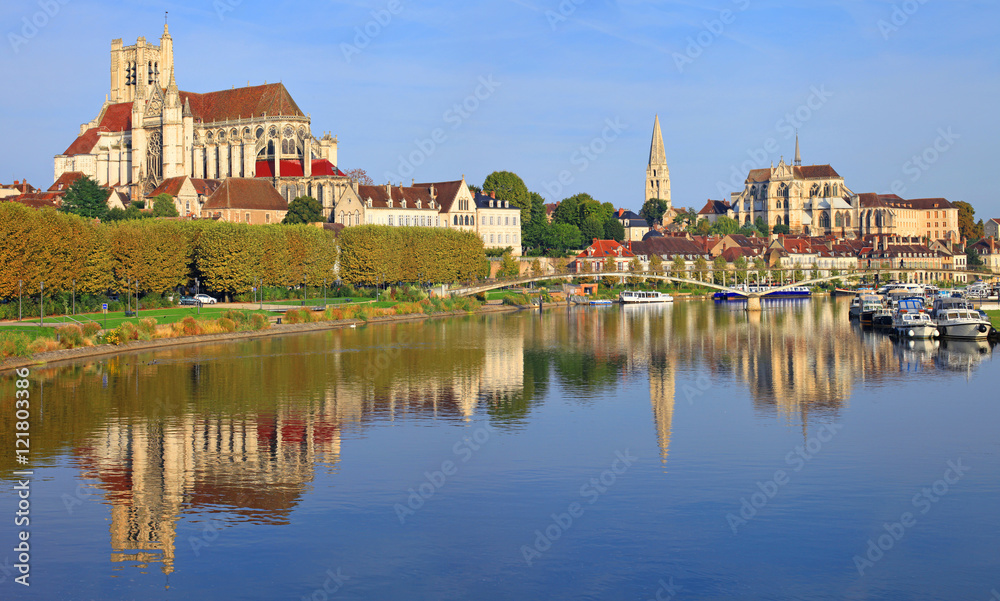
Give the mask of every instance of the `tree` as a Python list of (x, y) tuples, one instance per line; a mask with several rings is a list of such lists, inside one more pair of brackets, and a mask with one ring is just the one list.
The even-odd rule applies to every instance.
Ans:
[(542, 274), (542, 267), (540, 261), (536, 257), (531, 263), (530, 269), (533, 276), (537, 276)]
[(708, 266), (707, 260), (702, 256), (698, 256), (695, 262), (694, 268), (698, 276), (699, 281), (704, 281), (706, 273)]
[(694, 227), (694, 232), (695, 234), (704, 236), (709, 234), (711, 230), (711, 225), (709, 221), (705, 218), (701, 218), (696, 221)]
[[(676, 278), (685, 278), (686, 274), (686, 262), (683, 256), (679, 254), (674, 257), (672, 262), (671, 275)], [(680, 282), (675, 282), (675, 285), (680, 286)]]
[(501, 265), (497, 275), (500, 278), (516, 278), (519, 274), (520, 262), (514, 258), (509, 252), (504, 254), (501, 260)]
[(365, 169), (361, 168), (347, 169), (344, 173), (353, 180), (357, 182), (361, 185), (374, 185), (374, 181), (367, 173)]
[[(610, 256), (605, 258), (603, 268), (603, 272), (608, 273), (613, 273), (618, 271), (616, 257)], [(618, 276), (605, 275), (602, 279), (602, 283), (609, 288), (614, 288), (618, 280)]]
[(60, 210), (64, 212), (79, 215), (83, 217), (102, 219), (108, 211), (107, 202), (109, 191), (98, 185), (96, 181), (87, 176), (83, 176), (74, 181), (67, 190)]
[(682, 225), (687, 231), (692, 232), (697, 223), (698, 215), (693, 209), (690, 208), (679, 211), (673, 219), (673, 223)]
[(748, 276), (747, 272), (748, 268), (748, 261), (744, 256), (739, 255), (734, 262), (734, 267), (737, 273), (738, 274), (742, 274), (744, 283), (748, 283)]
[[(638, 257), (634, 257), (628, 264), (628, 272), (635, 274), (640, 274), (643, 270), (642, 265)], [(644, 279), (639, 275), (630, 275), (627, 279), (629, 285), (633, 287), (641, 285)]]
[(521, 239), (524, 246), (528, 248), (545, 248), (547, 235), (547, 231), (549, 224), (546, 215), (544, 200), (538, 193), (530, 192), (529, 196), (531, 204), (531, 217), (529, 221), (522, 221), (521, 226)]
[(775, 234), (784, 234), (786, 235), (790, 233), (790, 226), (783, 224), (778, 224), (773, 227), (772, 232)]
[(304, 224), (324, 221), (322, 211), (322, 207), (319, 201), (309, 196), (301, 196), (296, 198), (289, 204), (288, 211), (282, 222), (284, 224)]
[(650, 258), (649, 264), (649, 268), (650, 272), (657, 274), (662, 274), (663, 268), (663, 262), (661, 256), (657, 254), (653, 254)]
[(661, 223), (664, 213), (668, 210), (669, 206), (665, 200), (657, 198), (653, 198), (646, 201), (643, 205), (638, 214), (651, 226), (657, 223)]
[(713, 260), (714, 279), (718, 284), (722, 282), (724, 272), (728, 269), (728, 264), (726, 260), (720, 255)]
[(594, 239), (602, 239), (604, 236), (604, 226), (599, 216), (594, 214), (592, 214), (585, 219), (579, 228), (584, 241), (590, 242)]
[(579, 229), (574, 225), (553, 223), (548, 229), (548, 234), (547, 247), (563, 254), (569, 249), (579, 248), (582, 244), (582, 237)]
[(173, 197), (166, 193), (162, 193), (153, 200), (153, 217), (178, 217), (179, 213), (175, 205)]
[(764, 277), (767, 265), (763, 258), (759, 257), (753, 258), (753, 268), (757, 275), (757, 282), (759, 283), (763, 277)]
[(734, 219), (724, 215), (720, 215), (711, 226), (710, 234), (723, 235), (736, 234), (740, 228), (739, 223)]
[(605, 221), (604, 228), (604, 239), (615, 240), (619, 242), (624, 241), (625, 234), (623, 225), (616, 218), (610, 218)]
[(757, 216), (754, 221), (754, 226), (761, 236), (766, 237), (770, 233), (770, 229), (766, 221), (762, 216)]
[(739, 229), (738, 233), (745, 236), (750, 237), (760, 236), (760, 233), (752, 223), (746, 223)]
[(512, 172), (504, 171), (493, 171), (483, 182), (482, 189), (488, 192), (495, 192), (497, 199), (504, 200), (521, 209), (521, 219), (522, 223), (529, 221), (531, 209), (529, 191), (521, 178)]
[(467, 186), (470, 192), (474, 195), (479, 194), (482, 192), (482, 188), (479, 186), (472, 184), (467, 184)]
[(966, 247), (965, 251), (967, 258), (967, 266), (971, 268), (971, 267), (975, 267), (982, 266), (983, 262), (979, 254), (975, 248), (971, 244)]
[(958, 209), (958, 223), (960, 236), (968, 240), (972, 240), (982, 237), (983, 233), (981, 229), (978, 228), (974, 218), (975, 211), (971, 204), (963, 201), (957, 201), (952, 204)]

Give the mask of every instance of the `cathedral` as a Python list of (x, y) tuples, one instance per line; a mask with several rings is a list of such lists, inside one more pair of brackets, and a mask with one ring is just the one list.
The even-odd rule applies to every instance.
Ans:
[(669, 211), (672, 207), (669, 171), (666, 160), (665, 151), (658, 115), (655, 115), (654, 126), (651, 143), (649, 159), (647, 167), (644, 202), (653, 199), (660, 199), (666, 201)]
[(268, 179), (287, 201), (304, 194), (318, 199), (328, 215), (342, 196), (352, 194), (351, 180), (337, 168), (337, 139), (328, 133), (317, 139), (311, 132), (311, 118), (302, 112), (281, 82), (206, 93), (180, 92), (175, 79), (172, 40), (166, 23), (158, 46), (139, 36), (135, 45), (123, 46), (121, 38), (112, 41), (110, 60), (110, 91), (96, 118), (80, 126), (79, 135), (62, 154), (54, 156), (54, 178), (74, 172), (91, 177), (100, 184), (125, 193), (133, 199), (143, 199), (168, 178), (181, 177), (216, 180), (232, 177)]

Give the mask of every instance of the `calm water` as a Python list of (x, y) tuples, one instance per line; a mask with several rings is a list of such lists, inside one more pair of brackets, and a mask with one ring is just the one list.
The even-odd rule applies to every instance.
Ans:
[[(1000, 374), (986, 344), (898, 344), (847, 322), (847, 304), (820, 299), (776, 304), (749, 318), (735, 305), (695, 303), (667, 307), (581, 308), (374, 326), (229, 344), (179, 348), (32, 370), (31, 587), (14, 584), (16, 499), (13, 452), (2, 453), (3, 490), (0, 494), (0, 599), (18, 599), (982, 599), (1000, 586)], [(0, 440), (12, 450), (14, 382), (9, 375), (0, 378)]]

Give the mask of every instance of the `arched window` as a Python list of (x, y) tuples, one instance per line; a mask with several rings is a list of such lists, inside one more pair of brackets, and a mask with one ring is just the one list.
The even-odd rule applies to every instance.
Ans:
[[(339, 222), (346, 225), (345, 215), (345, 211), (341, 211), (340, 214)], [(390, 224), (391, 226), (391, 222), (390, 220)]]
[(843, 227), (844, 223), (843, 222), (843, 215), (841, 212), (837, 212), (835, 216), (835, 226), (839, 228), (839, 227)]
[(356, 209), (355, 214), (355, 222), (356, 226), (361, 224), (360, 217), (360, 211)]
[(830, 218), (829, 213), (823, 211), (820, 215), (820, 227), (824, 229), (830, 229)]
[(809, 194), (810, 198), (814, 197), (819, 196), (820, 192), (820, 189), (818, 184), (813, 184), (810, 190)]
[(782, 225), (782, 219), (779, 215), (776, 219), (776, 225)]
[(784, 224), (787, 226), (789, 226), (790, 225), (789, 218), (788, 216), (785, 216), (784, 220)]
[(786, 198), (784, 201), (784, 208), (787, 209), (789, 208), (789, 202), (786, 196)]
[(453, 219), (453, 225), (458, 225), (458, 215), (455, 215)]
[(848, 228), (852, 226), (851, 221), (851, 217), (850, 213), (845, 213), (844, 218), (844, 226)]

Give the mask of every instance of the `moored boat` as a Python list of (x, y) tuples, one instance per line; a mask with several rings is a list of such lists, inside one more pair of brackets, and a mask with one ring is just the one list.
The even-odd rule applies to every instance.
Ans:
[(619, 301), (624, 304), (643, 303), (656, 303), (671, 302), (674, 300), (671, 295), (655, 291), (622, 291), (619, 296)]
[(749, 285), (741, 284), (732, 287), (741, 292), (721, 291), (713, 294), (714, 300), (743, 300), (750, 294), (759, 294), (765, 298), (801, 298), (811, 296), (811, 291), (808, 287), (802, 286), (794, 286), (788, 287), (777, 285)]
[(901, 337), (915, 339), (932, 338), (938, 336), (939, 332), (936, 325), (924, 308), (922, 298), (909, 297), (897, 300), (894, 313), (892, 326), (895, 333)]
[(991, 324), (988, 320), (983, 318), (978, 311), (968, 308), (951, 308), (939, 310), (936, 314), (936, 324), (942, 337), (964, 339), (985, 340), (989, 335)]

